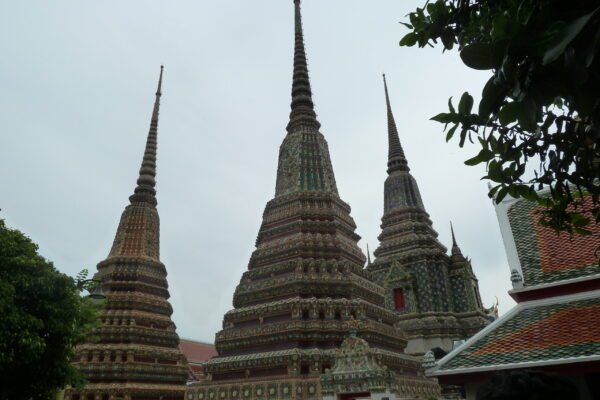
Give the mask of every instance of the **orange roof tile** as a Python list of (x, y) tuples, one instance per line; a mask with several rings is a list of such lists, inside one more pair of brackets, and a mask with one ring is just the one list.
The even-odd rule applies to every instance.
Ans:
[(206, 361), (211, 358), (218, 354), (213, 344), (206, 343), (183, 339), (181, 339), (179, 347), (186, 357), (188, 361), (194, 363)]
[(577, 344), (600, 342), (600, 305), (592, 305), (592, 306), (573, 308), (562, 310), (547, 318), (537, 322), (524, 329), (513, 333), (501, 339), (486, 345), (471, 355), (476, 356), (492, 353), (498, 353), (529, 350)]

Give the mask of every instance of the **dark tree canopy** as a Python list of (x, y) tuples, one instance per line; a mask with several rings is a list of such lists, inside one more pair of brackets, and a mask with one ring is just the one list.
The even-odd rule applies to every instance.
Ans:
[[(481, 147), (480, 153), (465, 162), (468, 166), (486, 162), (487, 174), (484, 178), (495, 183), (488, 194), (499, 202), (508, 194), (536, 201), (548, 209), (539, 217), (542, 224), (573, 233), (590, 234), (585, 228), (588, 223), (597, 223), (600, 216), (600, 140), (600, 5), (598, 1), (584, 0), (557, 1), (553, 0), (437, 0), (409, 14), (410, 23), (402, 23), (412, 31), (401, 39), (400, 46), (423, 46), (440, 43), (446, 51), (457, 46), (464, 64), (473, 69), (490, 70), (490, 78), (483, 89), (479, 107), (473, 111), (473, 97), (465, 91), (456, 107), (449, 101), (449, 111), (431, 118), (446, 125), (448, 141), (458, 133), (460, 147), (468, 140), (476, 139)], [(581, 213), (582, 195), (591, 195), (594, 207), (590, 214)], [(550, 196), (540, 196), (537, 191), (548, 188)]]
[(83, 376), (75, 370), (71, 364), (74, 345), (84, 339), (87, 333), (97, 322), (97, 308), (88, 299), (80, 297), (75, 280), (57, 271), (52, 264), (38, 254), (36, 245), (18, 230), (13, 230), (6, 227), (4, 221), (0, 219), (0, 374), (2, 381), (0, 388), (0, 400), (53, 399), (59, 391), (67, 385), (79, 386), (84, 383)]

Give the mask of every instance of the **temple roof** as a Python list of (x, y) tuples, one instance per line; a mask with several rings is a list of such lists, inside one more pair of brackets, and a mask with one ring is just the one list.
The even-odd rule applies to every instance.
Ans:
[(183, 353), (186, 357), (189, 363), (199, 363), (204, 362), (217, 355), (217, 352), (215, 348), (214, 344), (207, 343), (201, 342), (185, 339), (180, 339), (179, 347)]
[[(470, 380), (465, 376), (506, 369), (533, 368), (552, 368), (556, 370), (572, 370), (577, 363), (581, 369), (589, 368), (591, 362), (600, 363), (600, 290), (597, 260), (593, 252), (598, 243), (594, 236), (578, 236), (571, 238), (538, 224), (539, 218), (537, 203), (525, 200), (507, 199), (497, 207), (499, 221), (512, 271), (511, 278), (516, 288), (508, 292), (520, 302), (515, 307), (442, 359), (428, 374), (456, 382)], [(589, 200), (583, 199), (584, 210)], [(599, 229), (595, 225), (590, 229)]]
[[(558, 233), (552, 229), (538, 224), (541, 208), (536, 203), (521, 199), (506, 199), (496, 208), (511, 270), (516, 270), (523, 277), (523, 284), (525, 288), (542, 285), (552, 284), (575, 279), (600, 275), (600, 265), (595, 253), (598, 243), (597, 236), (600, 232), (600, 224), (591, 223), (587, 229), (592, 230), (592, 235), (587, 236), (577, 235), (570, 236), (567, 232)], [(578, 212), (583, 212), (593, 218), (589, 211), (593, 206), (590, 198), (584, 198)]]
[(600, 361), (600, 290), (571, 295), (520, 303), (509, 312), (470, 339), (465, 343), (442, 359), (436, 367), (427, 373), (436, 376), (473, 373), (504, 369), (531, 368), (560, 364), (568, 364), (576, 362)]

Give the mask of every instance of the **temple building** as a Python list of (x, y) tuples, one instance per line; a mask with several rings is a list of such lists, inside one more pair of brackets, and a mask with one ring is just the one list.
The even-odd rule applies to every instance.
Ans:
[(168, 301), (169, 295), (166, 269), (159, 256), (159, 219), (155, 189), (157, 134), (162, 78), (162, 66), (144, 156), (135, 190), (122, 214), (111, 251), (106, 259), (97, 265), (97, 272), (94, 278), (102, 281), (102, 287), (107, 299), (101, 311), (101, 325), (90, 333), (100, 340), (77, 345), (74, 365), (87, 376), (88, 383), (82, 391), (68, 389), (65, 394), (65, 400), (183, 400), (186, 382), (189, 372), (185, 357), (179, 347), (179, 339), (171, 315), (173, 311)]
[[(357, 245), (359, 239), (349, 206), (339, 196), (327, 145), (315, 113), (305, 53), (299, 0), (295, 0), (295, 42), (291, 110), (287, 132), (280, 149), (274, 198), (267, 203), (253, 253), (233, 297), (233, 309), (226, 313), (223, 320), (223, 329), (216, 334), (216, 348), (219, 354), (204, 364), (207, 381), (190, 384), (185, 398), (192, 400), (287, 399), (355, 398), (367, 396), (374, 399), (410, 399), (438, 397), (440, 389), (435, 380), (424, 377), (420, 358), (405, 354), (406, 339), (402, 331), (394, 327), (401, 315), (385, 306), (386, 292), (364, 268), (365, 256)], [(355, 371), (349, 374), (344, 364), (356, 359)], [(355, 350), (352, 342), (361, 344)]]
[(179, 347), (186, 358), (189, 369), (189, 373), (188, 382), (204, 380), (206, 378), (203, 365), (207, 361), (218, 354), (213, 344), (182, 338), (180, 341)]
[(467, 400), (474, 400), (479, 387), (493, 375), (501, 371), (537, 371), (558, 374), (572, 382), (579, 390), (579, 400), (595, 400), (600, 398), (600, 300), (600, 267), (596, 253), (600, 224), (595, 223), (591, 211), (594, 207), (590, 198), (584, 198), (578, 212), (584, 211), (592, 222), (586, 228), (593, 232), (591, 236), (570, 235), (564, 231), (560, 234), (548, 227), (538, 224), (541, 208), (538, 204), (524, 199), (517, 199), (506, 197), (496, 208), (497, 214), (510, 268), (510, 278), (514, 288), (508, 292), (518, 304), (512, 309), (439, 361), (430, 363), (427, 373), (438, 378), (441, 383), (464, 386)]
[(469, 260), (464, 257), (452, 232), (453, 243), (450, 257), (446, 253), (446, 248), (439, 242), (423, 203), (416, 180), (411, 174), (405, 154), (400, 142), (397, 128), (391, 108), (386, 79), (384, 74), (384, 85), (387, 110), (388, 134), (388, 148), (387, 177), (384, 186), (384, 211), (379, 238), (380, 244), (374, 252), (375, 260), (367, 266), (367, 270), (373, 274), (377, 283), (384, 288), (385, 306), (399, 315), (398, 329), (407, 335), (406, 353), (422, 355), (432, 349), (439, 349), (442, 353), (451, 351), (454, 343), (468, 338), (490, 323), (482, 304), (477, 280)]

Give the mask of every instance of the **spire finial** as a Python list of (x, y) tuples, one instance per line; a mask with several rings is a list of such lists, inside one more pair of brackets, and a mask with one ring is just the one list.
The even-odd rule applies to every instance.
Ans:
[(370, 265), (371, 263), (370, 252), (368, 242), (367, 244), (367, 265)]
[(312, 93), (310, 85), (303, 34), (300, 4), (300, 0), (294, 0), (295, 10), (295, 44), (293, 74), (292, 95), (290, 120), (287, 126), (288, 133), (292, 132), (298, 127), (304, 126), (318, 130), (321, 125), (317, 120), (312, 99)]
[(455, 235), (452, 222), (450, 222), (451, 227), (452, 243), (452, 247), (451, 254), (453, 255), (457, 254), (462, 255), (462, 253), (456, 241)]
[(399, 170), (409, 171), (409, 169), (403, 149), (400, 143), (398, 132), (391, 108), (385, 73), (384, 72), (383, 77), (387, 110), (388, 128), (388, 143), (389, 147), (388, 152), (388, 174), (394, 171)]
[(158, 85), (156, 94), (157, 96), (161, 96), (162, 92), (162, 79), (163, 75), (164, 65), (161, 65), (160, 68), (160, 72)]
[(155, 186), (156, 168), (157, 132), (160, 103), (160, 98), (162, 94), (162, 80), (164, 67), (161, 64), (161, 67), (154, 105), (145, 150), (137, 184), (133, 195), (129, 198), (131, 203), (146, 202), (155, 207), (157, 203)]

